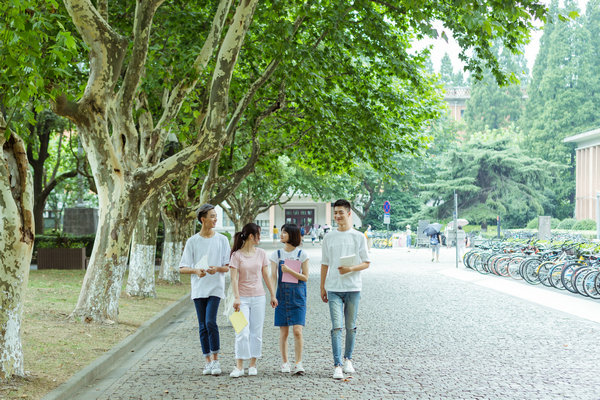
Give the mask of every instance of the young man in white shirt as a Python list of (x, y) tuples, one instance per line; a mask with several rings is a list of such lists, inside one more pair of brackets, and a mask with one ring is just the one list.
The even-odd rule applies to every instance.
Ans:
[[(351, 205), (347, 200), (341, 199), (334, 202), (334, 219), (338, 225), (337, 229), (325, 236), (322, 247), (321, 284), (321, 297), (324, 302), (329, 304), (330, 315), (332, 324), (331, 334), (334, 363), (333, 379), (344, 379), (344, 373), (355, 373), (351, 360), (354, 347), (356, 332), (356, 319), (362, 286), (361, 271), (369, 267), (370, 263), (368, 255), (365, 235), (352, 228)], [(345, 321), (346, 333), (345, 338), (344, 361), (342, 365), (342, 329)], [(341, 266), (341, 257), (347, 258), (354, 255), (348, 266)]]

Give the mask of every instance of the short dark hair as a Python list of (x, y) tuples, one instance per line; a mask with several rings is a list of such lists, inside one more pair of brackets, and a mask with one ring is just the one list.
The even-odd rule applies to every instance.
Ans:
[(293, 246), (298, 247), (301, 243), (302, 242), (300, 230), (297, 225), (293, 224), (285, 224), (281, 227), (281, 231), (285, 231), (288, 235), (288, 243)]
[(349, 201), (344, 199), (338, 199), (333, 205), (334, 209), (336, 207), (344, 207), (349, 213), (351, 210), (351, 205)]
[(215, 206), (207, 203), (208, 204), (205, 204), (201, 205), (197, 211), (197, 218), (200, 223), (202, 223), (201, 218), (206, 217), (207, 213), (211, 210), (215, 209)]

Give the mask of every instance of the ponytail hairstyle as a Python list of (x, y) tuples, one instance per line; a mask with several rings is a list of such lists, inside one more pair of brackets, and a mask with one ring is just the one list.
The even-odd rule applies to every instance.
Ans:
[(231, 254), (238, 250), (242, 248), (245, 242), (249, 237), (250, 235), (254, 235), (256, 237), (260, 237), (260, 228), (257, 224), (253, 223), (248, 223), (243, 227), (241, 232), (236, 232), (234, 236), (234, 242), (231, 250)]

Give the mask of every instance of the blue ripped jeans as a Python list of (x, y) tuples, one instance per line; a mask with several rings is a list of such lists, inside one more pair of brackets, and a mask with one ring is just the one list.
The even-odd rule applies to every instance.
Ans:
[(332, 340), (332, 347), (334, 362), (334, 366), (342, 366), (342, 360), (341, 356), (342, 352), (342, 329), (344, 325), (346, 330), (344, 358), (348, 359), (352, 359), (352, 353), (354, 348), (356, 332), (356, 319), (360, 297), (360, 291), (352, 292), (333, 292), (329, 291), (327, 294), (330, 313), (332, 324), (331, 336)]

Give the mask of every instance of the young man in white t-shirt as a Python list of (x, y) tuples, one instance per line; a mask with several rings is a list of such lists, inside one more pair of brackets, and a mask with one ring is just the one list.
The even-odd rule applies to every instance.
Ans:
[(217, 220), (217, 214), (213, 205), (203, 204), (198, 211), (198, 220), (202, 224), (200, 232), (187, 239), (180, 264), (180, 274), (191, 274), (191, 297), (195, 304), (199, 325), (199, 335), (203, 354), (206, 360), (206, 364), (203, 370), (203, 375), (220, 375), (221, 371), (218, 355), (220, 348), (220, 339), (217, 321), (217, 313), (221, 298), (225, 298), (225, 276), (229, 269), (228, 265), (230, 254), (229, 242), (225, 236), (215, 231)]
[[(333, 379), (344, 379), (344, 373), (354, 373), (355, 371), (351, 362), (356, 333), (356, 319), (362, 286), (361, 271), (368, 268), (370, 264), (365, 237), (362, 233), (352, 228), (351, 205), (347, 200), (341, 199), (334, 202), (334, 218), (339, 227), (325, 236), (322, 247), (321, 284), (321, 297), (324, 302), (329, 304), (330, 315), (332, 324), (331, 334), (334, 363)], [(345, 338), (344, 361), (342, 365), (342, 331), (344, 320), (346, 332)], [(342, 266), (342, 257), (346, 266)]]

